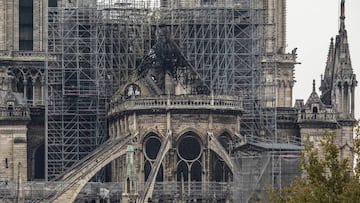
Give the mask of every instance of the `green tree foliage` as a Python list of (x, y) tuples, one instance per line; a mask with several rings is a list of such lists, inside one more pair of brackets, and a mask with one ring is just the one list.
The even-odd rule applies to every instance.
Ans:
[[(319, 150), (310, 144), (309, 139), (307, 143), (304, 147), (304, 151), (302, 155), (301, 164), (301, 168), (303, 173), (302, 177), (297, 178), (287, 187), (276, 190), (270, 189), (269, 196), (270, 202), (283, 203), (345, 203), (360, 202), (360, 184), (359, 180), (360, 174), (360, 168), (359, 157), (356, 158), (356, 164), (355, 169), (351, 166), (349, 160), (345, 159), (340, 159), (338, 147), (333, 142), (334, 135), (327, 132), (325, 132)], [(360, 149), (359, 128), (356, 128), (356, 136), (354, 140), (353, 153), (359, 155)]]

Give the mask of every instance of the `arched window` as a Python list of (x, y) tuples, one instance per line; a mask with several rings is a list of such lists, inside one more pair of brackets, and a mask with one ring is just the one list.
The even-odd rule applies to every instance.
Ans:
[(125, 90), (124, 94), (126, 98), (128, 98), (136, 96), (140, 96), (141, 94), (141, 92), (140, 87), (134, 84), (132, 84), (128, 85), (125, 89)]
[[(213, 181), (222, 182), (227, 182), (229, 181), (231, 176), (231, 172), (229, 168), (225, 162), (224, 162), (223, 158), (218, 155), (214, 152), (212, 152), (211, 155), (211, 172), (212, 176), (211, 176)], [(231, 136), (227, 133), (222, 133), (218, 138), (219, 141), (224, 148), (228, 153), (230, 153), (232, 142)]]
[(199, 137), (193, 132), (188, 132), (181, 137), (178, 142), (177, 149), (178, 162), (177, 165), (177, 180), (181, 182), (181, 178), (183, 175), (184, 181), (194, 181), (198, 182), (202, 180), (202, 165), (201, 161), (202, 155), (202, 144)]
[[(144, 159), (144, 179), (146, 182), (148, 178), (152, 169), (152, 165), (153, 165), (156, 159), (161, 146), (161, 141), (159, 137), (154, 133), (150, 133), (145, 137), (143, 145)], [(156, 181), (159, 182), (163, 181), (163, 165), (161, 165), (158, 172), (156, 176)]]
[(313, 115), (314, 114), (317, 114), (318, 113), (318, 109), (315, 105), (312, 110)]

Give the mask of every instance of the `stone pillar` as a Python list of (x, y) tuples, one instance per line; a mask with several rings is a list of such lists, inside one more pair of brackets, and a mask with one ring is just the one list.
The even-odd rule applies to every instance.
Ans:
[(117, 125), (115, 120), (114, 122), (113, 120), (112, 124), (113, 130), (113, 135), (111, 136), (116, 137), (117, 137), (118, 131)]
[(116, 137), (120, 137), (121, 135), (121, 129), (122, 131), (121, 126), (120, 122), (121, 120), (121, 119), (119, 119), (115, 121), (117, 126), (117, 132)]
[(23, 81), (23, 86), (24, 98), (27, 103), (27, 81), (25, 78)]
[(351, 116), (352, 114), (352, 107), (351, 109), (352, 103), (352, 94), (351, 87), (349, 84), (348, 89), (348, 96), (347, 101), (348, 115)]
[(137, 123), (137, 117), (135, 111), (133, 114), (133, 129), (134, 133), (138, 132)]
[(32, 78), (31, 82), (32, 80), (32, 106), (35, 106), (36, 104), (37, 99), (36, 92), (36, 78)]
[(22, 177), (21, 166), (21, 162), (19, 162), (18, 165), (18, 171), (17, 184), (17, 188), (16, 203), (23, 203), (25, 202), (23, 190), (24, 188), (23, 189)]
[(122, 118), (119, 118), (120, 126), (122, 134), (124, 131), (125, 133), (124, 128), (125, 128), (123, 122)]
[(128, 133), (128, 129), (129, 131), (128, 126), (127, 117), (128, 116), (124, 115), (124, 130), (127, 134)]
[(352, 83), (351, 90), (351, 117), (354, 118), (354, 115), (355, 111), (354, 113), (355, 109), (355, 95), (354, 86)]
[(341, 98), (340, 105), (341, 113), (344, 117), (344, 112), (345, 114), (344, 109), (344, 87), (342, 83), (341, 85)]

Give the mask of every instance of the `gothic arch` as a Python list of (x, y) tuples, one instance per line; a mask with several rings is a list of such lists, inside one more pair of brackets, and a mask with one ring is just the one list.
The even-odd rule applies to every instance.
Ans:
[[(150, 131), (150, 132), (145, 135), (142, 141), (143, 156), (144, 160), (143, 164), (144, 176), (144, 181), (147, 181), (155, 162), (161, 147), (163, 143), (162, 137), (161, 137), (156, 133)], [(156, 181), (163, 181), (164, 177), (164, 175), (163, 171), (164, 171), (163, 165), (162, 163), (157, 174), (156, 175)]]
[(229, 168), (232, 174), (234, 175), (237, 170), (236, 164), (233, 162), (231, 158), (217, 138), (210, 133), (208, 134), (209, 138), (209, 142), (208, 146), (211, 151), (215, 153), (220, 157), (221, 157), (226, 164)]
[(151, 128), (149, 129), (147, 129), (142, 135), (141, 139), (141, 143), (143, 143), (146, 138), (149, 134), (153, 134), (152, 133), (157, 135), (158, 137), (162, 138), (164, 137), (162, 133), (161, 134), (158, 130)]
[(177, 136), (175, 142), (177, 143), (181, 137), (187, 133), (193, 133), (197, 135), (201, 141), (203, 143), (207, 143), (205, 142), (206, 140), (204, 134), (201, 133), (201, 132), (194, 128), (190, 127), (185, 129), (184, 129), (177, 134), (180, 136)]
[(192, 131), (188, 131), (180, 135), (176, 142), (177, 162), (177, 166), (176, 170), (177, 176), (177, 180), (181, 182), (181, 177), (183, 177), (185, 181), (202, 181), (202, 174), (203, 162), (202, 164), (203, 150), (204, 146), (200, 136)]
[(216, 134), (215, 136), (218, 137), (226, 133), (227, 134), (232, 138), (233, 138), (234, 134), (232, 131), (226, 128), (224, 128), (217, 133)]

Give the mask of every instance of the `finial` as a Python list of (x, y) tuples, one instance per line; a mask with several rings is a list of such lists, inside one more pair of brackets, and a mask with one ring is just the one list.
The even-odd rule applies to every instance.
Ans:
[(345, 18), (345, 0), (341, 0), (341, 14), (340, 18), (343, 19), (341, 18)]
[(313, 79), (313, 92), (315, 92), (315, 79)]
[(345, 21), (344, 23), (345, 19), (345, 0), (341, 0), (340, 16), (340, 29), (341, 31), (345, 29)]

